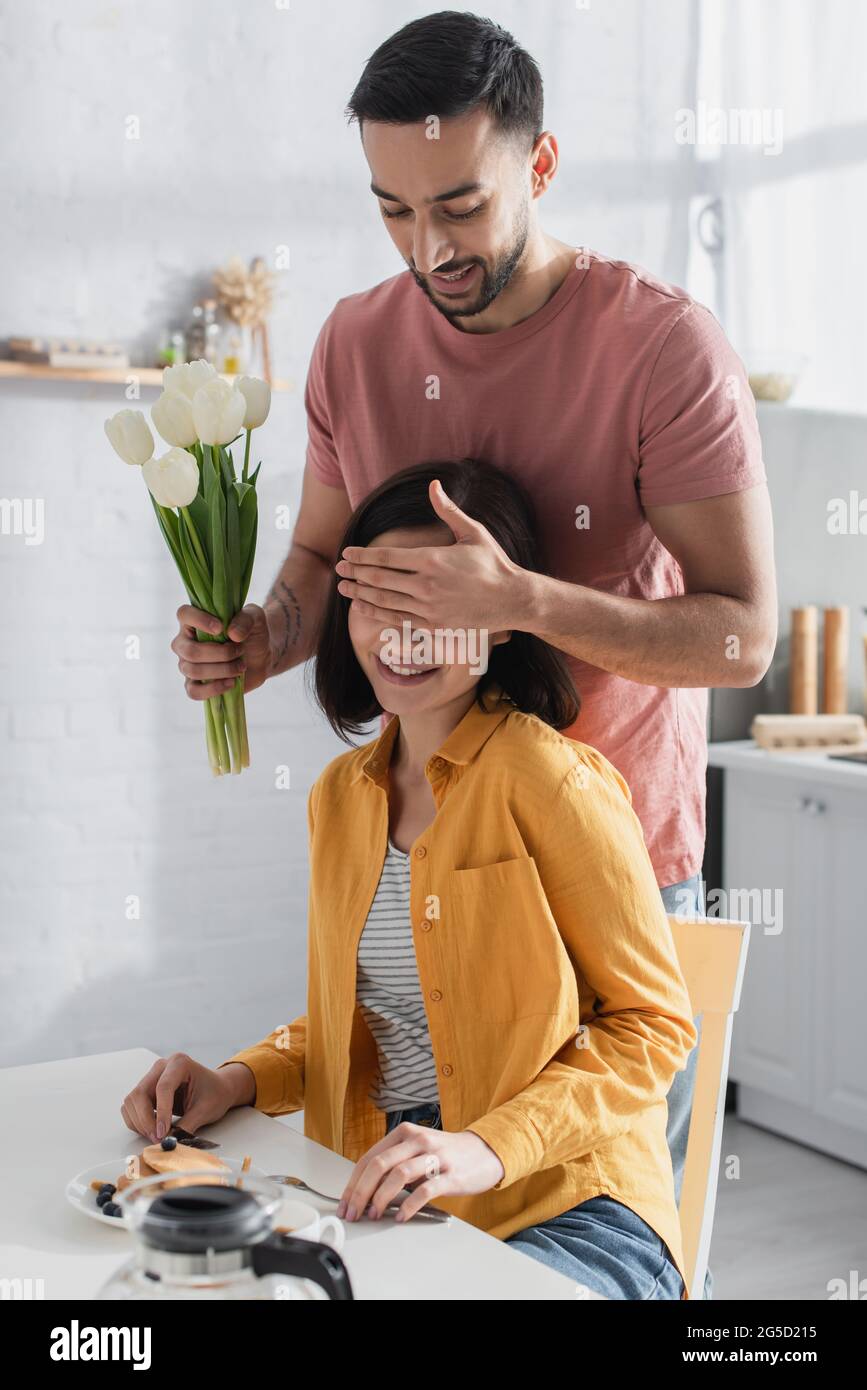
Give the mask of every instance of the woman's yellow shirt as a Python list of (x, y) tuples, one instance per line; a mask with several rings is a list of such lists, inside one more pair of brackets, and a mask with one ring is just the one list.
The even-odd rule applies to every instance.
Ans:
[[(594, 1196), (607, 1195), (629, 1206), (663, 1238), (686, 1284), (670, 1153), (666, 1139), (667, 1091), (698, 1038), (669, 923), (627, 783), (600, 752), (519, 711), (494, 687), (463, 718), (425, 768), (438, 811), (411, 848), (411, 916), (416, 958), (438, 1078), (443, 1130), (478, 1133), (500, 1158), (506, 1172), (494, 1188), (480, 1195), (436, 1197), (435, 1204), (498, 1238), (547, 1220)], [(396, 716), (374, 742), (335, 758), (316, 781), (308, 799), (310, 854), (307, 1013), (227, 1060), (244, 1062), (256, 1077), (256, 1108), (272, 1116), (304, 1109), (304, 1135), (355, 1161), (386, 1134), (386, 1117), (368, 1097), (377, 1069), (376, 1047), (356, 1003), (356, 951), (384, 862), (388, 833), (387, 771), (399, 721)]]

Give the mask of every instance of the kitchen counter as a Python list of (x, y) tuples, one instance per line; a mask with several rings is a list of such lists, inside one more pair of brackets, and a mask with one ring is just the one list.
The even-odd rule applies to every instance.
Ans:
[(762, 749), (751, 739), (712, 743), (708, 747), (708, 766), (744, 771), (769, 772), (799, 779), (814, 778), (825, 783), (867, 792), (867, 764), (835, 760), (822, 751), (803, 749), (790, 750)]
[[(0, 1070), (0, 1106), (7, 1120), (0, 1188), (0, 1279), (41, 1280), (46, 1300), (89, 1300), (133, 1251), (132, 1238), (121, 1225), (116, 1232), (76, 1211), (65, 1199), (66, 1183), (78, 1173), (104, 1160), (108, 1179), (123, 1170), (124, 1157), (141, 1151), (148, 1142), (127, 1130), (119, 1114), (122, 1099), (158, 1058), (152, 1051), (136, 1049)], [(504, 1243), (453, 1217), (447, 1225), (413, 1220), (402, 1226), (389, 1219), (345, 1223), (346, 1241), (342, 1253), (357, 1300), (569, 1300), (600, 1297)], [(292, 1174), (338, 1197), (354, 1164), (250, 1106), (234, 1110), (201, 1133), (218, 1141), (227, 1157), (250, 1155), (262, 1172)], [(286, 1193), (331, 1214), (337, 1205), (288, 1187)]]

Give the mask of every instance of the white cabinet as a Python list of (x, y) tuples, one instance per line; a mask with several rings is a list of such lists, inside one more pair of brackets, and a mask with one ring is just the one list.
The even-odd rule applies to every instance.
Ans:
[(864, 1023), (867, 1001), (867, 766), (830, 761), (821, 755), (765, 753), (749, 741), (711, 745), (709, 763), (725, 768), (723, 803), (723, 899), (717, 906), (709, 899), (708, 912), (753, 923), (740, 1008), (735, 1018), (729, 1075), (738, 1085), (738, 1112), (743, 1118), (867, 1168), (867, 1044)]

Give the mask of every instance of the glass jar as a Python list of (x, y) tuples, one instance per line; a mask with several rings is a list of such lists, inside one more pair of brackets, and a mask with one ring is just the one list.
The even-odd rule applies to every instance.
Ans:
[(203, 301), (204, 339), (202, 356), (216, 368), (219, 360), (219, 348), (222, 331), (216, 319), (216, 313), (217, 305), (215, 300), (210, 299)]
[(195, 304), (192, 310), (191, 317), (186, 336), (186, 352), (188, 362), (196, 361), (204, 357), (206, 341), (204, 308), (202, 304)]

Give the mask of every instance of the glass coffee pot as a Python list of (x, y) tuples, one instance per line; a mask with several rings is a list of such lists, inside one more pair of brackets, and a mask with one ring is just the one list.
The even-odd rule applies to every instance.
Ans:
[(332, 1246), (274, 1231), (284, 1194), (278, 1184), (242, 1174), (234, 1185), (214, 1179), (213, 1170), (186, 1174), (182, 1184), (162, 1173), (133, 1182), (117, 1199), (125, 1223), (136, 1241), (136, 1252), (99, 1291), (98, 1300), (350, 1300), (354, 1298), (344, 1261)]

